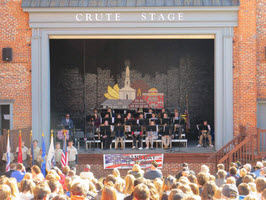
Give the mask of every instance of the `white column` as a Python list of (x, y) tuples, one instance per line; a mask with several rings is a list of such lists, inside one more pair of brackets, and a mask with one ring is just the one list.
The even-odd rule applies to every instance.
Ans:
[(224, 131), (224, 115), (223, 108), (224, 104), (223, 95), (223, 81), (224, 83), (223, 76), (223, 40), (221, 31), (218, 31), (215, 37), (215, 76), (215, 95), (215, 110), (215, 149), (218, 150), (223, 146), (224, 142), (224, 137), (223, 139)]
[(224, 29), (223, 44), (223, 55), (224, 63), (223, 61), (224, 75), (224, 128), (225, 126), (224, 135), (224, 145), (233, 139), (233, 29), (232, 27), (228, 27)]
[(41, 84), (42, 77), (41, 64), (41, 49), (42, 51), (41, 42), (41, 30), (38, 28), (33, 28), (32, 31), (31, 51), (32, 65), (32, 122), (33, 140), (36, 140), (35, 139), (39, 141), (40, 144), (41, 140), (41, 136), (42, 128), (41, 124), (42, 118), (41, 112), (42, 97), (41, 93), (42, 89)]

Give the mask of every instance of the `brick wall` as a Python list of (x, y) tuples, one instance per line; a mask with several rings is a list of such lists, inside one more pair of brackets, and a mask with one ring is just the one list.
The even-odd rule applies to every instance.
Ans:
[(15, 129), (20, 128), (27, 127), (31, 126), (31, 45), (31, 31), (28, 24), (28, 13), (23, 13), (21, 6), (21, 1), (15, 0), (2, 0), (0, 3), (0, 43), (1, 55), (2, 53), (2, 48), (8, 47), (13, 48), (13, 61), (8, 63), (2, 61), (2, 55), (0, 62), (0, 99), (11, 99), (15, 100), (13, 110), (13, 126)]
[[(209, 153), (201, 154), (200, 153), (196, 154), (179, 153), (175, 154), (173, 153), (169, 153), (171, 154), (164, 154), (164, 164), (162, 170), (164, 176), (171, 175), (175, 176), (177, 173), (181, 171), (182, 167), (181, 168), (182, 163), (187, 162), (189, 166), (189, 168), (195, 172), (196, 174), (200, 172), (200, 168), (203, 164), (207, 165), (210, 169), (210, 173), (213, 174), (216, 172), (216, 168), (215, 164), (211, 163), (206, 163), (207, 158), (211, 155)], [(91, 170), (94, 174), (97, 179), (102, 178), (112, 173), (112, 169), (104, 169), (103, 164), (103, 155), (101, 154), (82, 154), (84, 155), (79, 155), (79, 164), (77, 168), (77, 174), (78, 174), (84, 169), (86, 164), (90, 164), (91, 166)], [(121, 169), (120, 172), (121, 176), (123, 177), (127, 175), (128, 171), (127, 169)]]

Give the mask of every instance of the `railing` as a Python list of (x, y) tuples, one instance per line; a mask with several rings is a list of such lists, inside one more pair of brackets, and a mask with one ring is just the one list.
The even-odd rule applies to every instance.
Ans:
[(264, 129), (265, 130), (261, 129), (258, 129), (257, 132), (257, 151), (259, 155), (264, 156), (266, 155), (266, 130)]
[(235, 137), (229, 142), (219, 150), (207, 159), (209, 160), (207, 161), (213, 161), (211, 162), (215, 161), (217, 165), (219, 163), (219, 159), (220, 160), (225, 156), (231, 151), (246, 138), (246, 134), (242, 133), (241, 133)]
[[(19, 137), (19, 130), (21, 130), (21, 133), (22, 139), (25, 143), (25, 146), (30, 147), (30, 134), (31, 128), (29, 127), (27, 128), (25, 128), (17, 130), (10, 130), (10, 142), (11, 152), (14, 153), (16, 152), (16, 148), (18, 147)], [(2, 135), (0, 135), (0, 157), (2, 158), (3, 153), (7, 152), (6, 151), (7, 139), (7, 133), (8, 131), (4, 129)]]
[(231, 162), (235, 162), (239, 161), (243, 164), (250, 163), (254, 161), (254, 143), (253, 141), (254, 135), (249, 135), (251, 136), (246, 137), (243, 141), (236, 145), (234, 149), (233, 149), (229, 152), (223, 157), (219, 160), (218, 159), (218, 163), (222, 163), (225, 165), (225, 169), (228, 170)]

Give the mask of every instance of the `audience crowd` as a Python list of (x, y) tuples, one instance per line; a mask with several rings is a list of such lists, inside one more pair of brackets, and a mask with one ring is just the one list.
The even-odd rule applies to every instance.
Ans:
[(216, 174), (210, 174), (208, 166), (202, 165), (199, 173), (195, 174), (193, 170), (189, 167), (187, 163), (182, 163), (182, 170), (174, 176), (167, 174), (162, 174), (155, 161), (153, 161), (149, 170), (143, 171), (138, 164), (135, 164), (125, 177), (121, 177), (118, 169), (113, 169), (112, 174), (100, 179), (96, 179), (89, 165), (77, 176), (74, 166), (71, 170), (68, 166), (61, 168), (55, 167), (44, 177), (39, 167), (35, 165), (26, 170), (22, 163), (17, 164), (11, 163), (11, 170), (0, 178), (0, 200), (102, 200), (233, 200), (266, 200), (266, 162), (257, 162), (254, 168), (249, 164), (241, 165), (241, 163), (231, 163), (229, 171), (225, 171), (223, 164), (218, 164)]

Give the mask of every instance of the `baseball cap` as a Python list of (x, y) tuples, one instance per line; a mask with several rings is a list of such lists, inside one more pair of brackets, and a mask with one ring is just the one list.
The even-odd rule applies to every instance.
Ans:
[(226, 184), (222, 189), (222, 195), (227, 198), (232, 199), (237, 199), (238, 197), (238, 191), (235, 185), (231, 184)]

